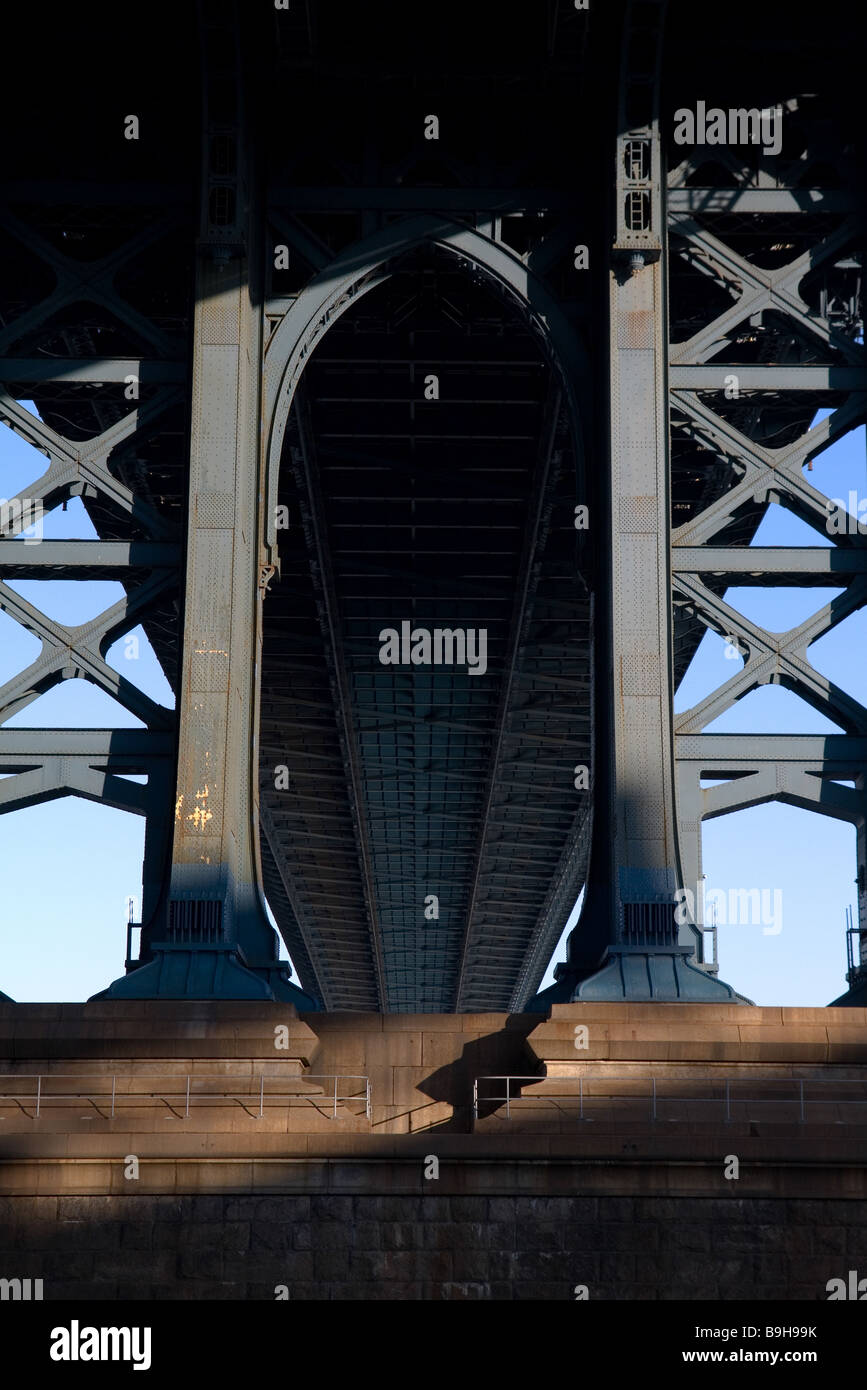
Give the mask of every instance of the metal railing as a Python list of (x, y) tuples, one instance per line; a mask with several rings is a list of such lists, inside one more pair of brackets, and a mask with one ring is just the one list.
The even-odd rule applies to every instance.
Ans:
[[(232, 1079), (219, 1074), (190, 1074), (167, 1077), (166, 1073), (49, 1074), (0, 1073), (0, 1088), (11, 1082), (35, 1082), (34, 1091), (0, 1090), (0, 1103), (13, 1102), (24, 1112), (24, 1103), (29, 1102), (36, 1108), (32, 1118), (38, 1119), (47, 1103), (77, 1100), (90, 1102), (100, 1114), (100, 1102), (108, 1111), (108, 1118), (115, 1119), (118, 1109), (163, 1103), (173, 1114), (165, 1118), (188, 1118), (196, 1103), (235, 1102), (247, 1111), (249, 1102), (257, 1108), (249, 1112), (261, 1120), (266, 1107), (285, 1108), (305, 1103), (319, 1109), (324, 1103), (331, 1111), (331, 1118), (337, 1120), (339, 1104), (363, 1103), (365, 1116), (369, 1122), (372, 1116), (371, 1086), (369, 1076), (353, 1074), (307, 1074), (297, 1077), (253, 1076), (241, 1079), (250, 1083), (249, 1087), (233, 1086), (196, 1092), (197, 1084), (210, 1081), (228, 1082)], [(328, 1093), (309, 1095), (291, 1092), (291, 1082), (321, 1081), (334, 1082)], [(103, 1087), (80, 1090), (59, 1089), (61, 1083), (88, 1080), (104, 1083)], [(125, 1089), (124, 1086), (154, 1079), (165, 1079), (171, 1084), (154, 1089)], [(338, 1094), (343, 1081), (364, 1083), (351, 1094)], [(272, 1083), (278, 1089), (268, 1092)]]
[[(585, 1114), (585, 1103), (592, 1100), (604, 1103), (626, 1100), (649, 1103), (649, 1117), (652, 1123), (660, 1121), (659, 1108), (661, 1104), (720, 1105), (724, 1110), (724, 1120), (727, 1124), (733, 1120), (732, 1107), (748, 1104), (798, 1106), (798, 1123), (807, 1123), (808, 1103), (841, 1106), (859, 1105), (867, 1108), (867, 1078), (804, 1078), (782, 1077), (722, 1078), (711, 1086), (719, 1095), (684, 1095), (666, 1096), (661, 1093), (661, 1085), (682, 1085), (687, 1078), (649, 1077), (650, 1090), (611, 1091), (611, 1081), (629, 1081), (632, 1088), (647, 1084), (647, 1079), (624, 1073), (583, 1075), (553, 1077), (509, 1075), (476, 1077), (473, 1086), (473, 1116), (478, 1121), (480, 1103), (506, 1104), (506, 1118), (511, 1118), (511, 1101), (521, 1099), (557, 1103), (565, 1099), (577, 1099), (579, 1120), (591, 1122)], [(515, 1095), (511, 1084), (542, 1083), (578, 1083), (577, 1098), (571, 1090), (560, 1095), (547, 1089), (545, 1094)], [(862, 1099), (846, 1100), (836, 1096), (832, 1099), (809, 1098), (811, 1088), (860, 1086), (864, 1094)], [(759, 1088), (763, 1086), (793, 1088), (793, 1096), (771, 1097), (764, 1095), (737, 1096), (737, 1087)], [(506, 1082), (504, 1095), (479, 1095), (479, 1083), (497, 1081)], [(594, 1096), (584, 1089), (594, 1084), (603, 1084), (606, 1090)], [(667, 1117), (664, 1122), (678, 1123)]]

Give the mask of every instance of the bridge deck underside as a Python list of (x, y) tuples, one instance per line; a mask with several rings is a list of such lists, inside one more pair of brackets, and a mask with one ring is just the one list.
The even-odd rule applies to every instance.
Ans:
[[(538, 977), (581, 885), (590, 794), (575, 787), (575, 765), (590, 762), (590, 604), (576, 564), (574, 454), (557, 380), (514, 312), (474, 282), (459, 262), (429, 253), (403, 260), (388, 281), (330, 331), (304, 375), (283, 469), (281, 495), (291, 523), (281, 534), (281, 576), (267, 599), (262, 705), (261, 782), (269, 899), (306, 984), (305, 951), (316, 985), (333, 1008), (377, 1007), (376, 947), (381, 951), (388, 1010), (509, 1008), (517, 973), (535, 951)], [(386, 630), (400, 633), (466, 632), (468, 661), (447, 663), (450, 638), (429, 664), (383, 664)]]

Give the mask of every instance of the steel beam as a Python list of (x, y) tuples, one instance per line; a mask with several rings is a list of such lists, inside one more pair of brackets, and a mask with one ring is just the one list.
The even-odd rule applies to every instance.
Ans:
[(173, 733), (124, 728), (112, 729), (4, 729), (0, 730), (0, 764), (8, 769), (13, 765), (42, 761), (47, 758), (81, 757), (92, 763), (99, 761), (111, 764), (116, 772), (145, 772), (151, 762), (173, 757), (174, 739)]
[(810, 770), (825, 770), (827, 775), (846, 778), (848, 768), (852, 776), (861, 775), (867, 768), (867, 737), (835, 734), (821, 735), (787, 735), (703, 734), (680, 734), (676, 736), (676, 753), (678, 762), (695, 764), (700, 777), (712, 778), (731, 772), (755, 770), (763, 762), (779, 763), (792, 762)]
[(668, 205), (673, 214), (705, 213), (776, 214), (789, 214), (803, 212), (817, 212), (848, 213), (855, 209), (855, 200), (850, 190), (843, 189), (764, 187), (674, 187), (669, 190)]
[[(311, 1001), (289, 983), (265, 909), (255, 827), (258, 807), (258, 674), (261, 670), (263, 563), (259, 540), (264, 479), (260, 449), (261, 363), (263, 351), (262, 288), (258, 279), (262, 234), (253, 187), (249, 128), (245, 126), (238, 6), (230, 2), (218, 11), (200, 6), (200, 30), (205, 92), (204, 152), (196, 267), (183, 660), (178, 708), (179, 745), (171, 860), (166, 890), (149, 921), (143, 923), (140, 963), (104, 993), (115, 998), (214, 997)], [(211, 112), (231, 88), (236, 109), (231, 131)], [(229, 164), (214, 151), (231, 145)]]
[(139, 385), (164, 384), (185, 384), (188, 369), (186, 361), (165, 359), (77, 358), (25, 358), (5, 357), (0, 360), (0, 380), (7, 382), (35, 384), (48, 382), (105, 383), (125, 383), (134, 376)]
[(127, 577), (130, 571), (138, 569), (155, 570), (178, 569), (181, 558), (181, 547), (176, 544), (126, 541), (78, 540), (41, 540), (25, 546), (20, 540), (0, 540), (0, 571), (7, 579), (46, 578), (46, 569), (62, 570), (71, 577), (107, 579), (121, 579)]
[(772, 583), (781, 585), (833, 587), (849, 583), (854, 576), (867, 574), (867, 545), (844, 547), (744, 547), (676, 546), (672, 546), (672, 569), (674, 573), (688, 573), (725, 577), (735, 586)]
[(867, 389), (867, 366), (795, 366), (773, 365), (751, 366), (714, 362), (701, 365), (675, 365), (671, 366), (669, 383), (673, 390), (706, 391), (724, 392), (735, 379), (739, 392), (756, 391), (770, 392), (807, 391), (851, 391)]
[(626, 997), (722, 1000), (736, 995), (693, 964), (699, 935), (689, 927), (678, 929), (674, 914), (676, 889), (684, 876), (677, 828), (672, 715), (672, 650), (669, 546), (671, 486), (667, 413), (664, 409), (667, 370), (666, 233), (658, 107), (659, 71), (665, 3), (658, 1), (628, 6), (623, 46), (618, 134), (615, 161), (616, 234), (609, 271), (611, 452), (607, 500), (609, 564), (602, 581), (607, 600), (607, 643), (612, 685), (598, 694), (607, 733), (595, 749), (596, 829), (584, 908), (570, 939), (567, 962), (557, 970), (557, 985), (538, 999), (618, 999)]
[(346, 769), (346, 788), (349, 796), (369, 938), (366, 944), (380, 1010), (388, 1010), (389, 999), (383, 952), (383, 933), (376, 890), (370, 829), (365, 813), (359, 738), (352, 715), (352, 696), (345, 652), (345, 634), (335, 586), (332, 559), (327, 539), (325, 515), (318, 469), (312, 453), (313, 447), (307, 422), (306, 402), (303, 398), (296, 404), (296, 417), (300, 447), (296, 459), (299, 488), (310, 538), (313, 561), (312, 573), (317, 592), (317, 603), (334, 702), (334, 714)]
[(465, 986), (472, 963), (469, 955), (473, 934), (478, 935), (478, 928), (474, 920), (494, 803), (502, 773), (501, 760), (504, 756), (517, 680), (517, 668), (522, 641), (525, 637), (527, 617), (538, 581), (539, 569), (536, 556), (548, 503), (548, 495), (560, 404), (560, 392), (555, 387), (555, 400), (549, 400), (546, 411), (547, 431), (540, 443), (533, 481), (534, 508), (525, 536), (517, 582), (517, 599), (512, 614), (504, 671), (495, 723), (490, 759), (487, 770), (484, 807), (481, 816), (461, 953), (461, 961), (456, 990), (456, 1011), (466, 1007)]
[(581, 208), (581, 195), (573, 189), (469, 188), (422, 187), (324, 186), (305, 187), (274, 183), (271, 190), (271, 204), (276, 209), (287, 209), (300, 212), (357, 211), (361, 210), (409, 213), (423, 211), (471, 212), (476, 211), (505, 214), (516, 214), (527, 211), (539, 212)]

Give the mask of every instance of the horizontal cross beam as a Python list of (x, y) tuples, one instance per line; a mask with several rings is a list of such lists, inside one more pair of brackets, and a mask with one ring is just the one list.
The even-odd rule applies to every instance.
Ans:
[[(98, 571), (101, 579), (120, 578), (130, 568), (155, 569), (168, 569), (180, 567), (181, 547), (174, 544), (131, 541), (75, 540), (42, 540), (27, 544), (17, 540), (0, 540), (0, 570), (5, 578), (39, 578), (46, 569), (59, 568), (72, 571)], [(71, 573), (69, 578), (85, 578), (84, 574)]]
[(843, 585), (855, 575), (867, 573), (867, 546), (837, 547), (744, 547), (672, 546), (672, 568), (674, 573), (690, 573), (731, 577), (739, 585), (762, 584), (770, 577), (776, 585), (814, 586), (818, 584), (834, 588), (836, 582)]
[(839, 769), (867, 770), (867, 737), (841, 734), (812, 735), (687, 734), (674, 737), (677, 762), (694, 764), (701, 769), (700, 775), (710, 778), (730, 772), (745, 772), (754, 770), (766, 763), (791, 763), (806, 767), (834, 769), (835, 776), (847, 776)]
[(170, 383), (183, 384), (187, 380), (188, 368), (186, 361), (165, 359), (77, 358), (22, 358), (0, 357), (0, 381), (20, 383), (67, 382), (83, 382), (100, 384), (124, 383), (133, 375), (141, 385)]
[(847, 190), (812, 188), (714, 188), (693, 186), (688, 188), (678, 187), (669, 190), (667, 200), (670, 211), (674, 213), (759, 213), (788, 214), (814, 211), (847, 213), (854, 210), (854, 201), (851, 193)]
[(174, 753), (174, 736), (172, 732), (129, 728), (77, 729), (2, 728), (0, 732), (0, 765), (33, 764), (50, 757), (82, 757), (91, 762), (124, 763), (132, 772), (137, 768), (143, 772), (150, 761), (172, 757)]
[(269, 204), (276, 208), (311, 211), (351, 211), (392, 209), (403, 211), (483, 211), (511, 213), (579, 208), (581, 204), (581, 193), (569, 189), (374, 187), (306, 187), (274, 183), (270, 189)]
[(798, 390), (815, 391), (850, 391), (867, 389), (867, 367), (848, 365), (797, 366), (725, 364), (715, 362), (696, 365), (671, 365), (668, 382), (673, 390), (725, 391), (727, 377), (736, 376), (739, 391), (757, 390), (784, 391)]

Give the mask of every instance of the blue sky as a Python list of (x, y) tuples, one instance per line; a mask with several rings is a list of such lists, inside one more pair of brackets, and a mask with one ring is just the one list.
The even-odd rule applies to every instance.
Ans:
[[(0, 904), (0, 989), (19, 1001), (85, 999), (122, 973), (128, 897), (140, 898), (144, 819), (76, 798), (66, 798), (0, 817), (0, 866), (4, 886)], [(702, 839), (708, 889), (751, 888), (782, 890), (782, 930), (766, 935), (760, 925), (719, 927), (720, 976), (759, 1004), (824, 1005), (845, 988), (845, 908), (854, 903), (855, 833), (850, 825), (774, 803), (706, 822)], [(4, 727), (140, 727), (140, 722), (91, 684), (77, 680), (63, 683), (16, 715)], [(721, 732), (833, 732), (827, 720), (782, 687), (767, 687), (747, 697), (708, 728)], [(809, 649), (814, 666), (867, 704), (867, 615), (862, 610)], [(67, 623), (81, 622), (103, 610), (123, 594), (118, 582), (14, 581), (11, 586), (52, 617)], [(836, 590), (732, 588), (725, 597), (733, 607), (773, 630), (787, 630), (824, 605)], [(850, 490), (867, 498), (865, 434), (863, 427), (817, 458), (809, 481), (827, 495), (846, 499)], [(723, 641), (710, 633), (704, 639), (674, 701), (678, 711), (688, 708), (741, 667), (726, 657)], [(5, 427), (0, 427), (0, 498), (13, 497), (44, 472), (48, 461)], [(137, 657), (125, 656), (126, 638), (112, 648), (107, 661), (157, 701), (171, 707), (173, 697), (141, 628)], [(832, 542), (778, 507), (771, 507), (753, 543), (760, 545), (828, 545)], [(0, 612), (0, 686), (37, 656), (40, 643)], [(45, 539), (94, 537), (95, 533), (78, 499), (44, 517)], [(551, 983), (554, 962), (563, 958), (572, 913), (543, 984)]]

